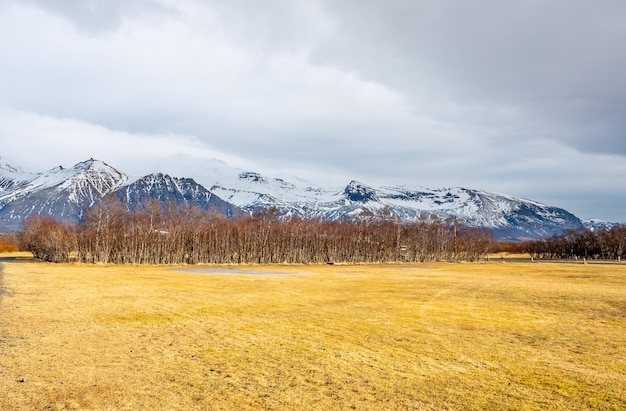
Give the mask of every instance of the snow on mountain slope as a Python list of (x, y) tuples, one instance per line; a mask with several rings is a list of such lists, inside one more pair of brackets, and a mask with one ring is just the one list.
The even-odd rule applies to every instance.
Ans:
[(236, 176), (222, 179), (210, 188), (210, 191), (224, 199), (246, 210), (253, 211), (273, 206), (278, 208), (283, 214), (303, 216), (308, 216), (322, 204), (334, 201), (339, 192), (320, 188), (315, 188), (299, 180), (296, 185), (279, 178), (266, 177), (256, 172), (243, 172)]
[[(491, 228), (499, 238), (534, 238), (561, 232), (565, 228), (578, 228), (583, 226), (578, 218), (565, 210), (512, 196), (462, 188), (430, 189), (426, 188), (386, 187), (376, 188), (368, 187), (367, 189), (375, 193), (375, 197), (362, 201), (351, 200), (360, 203), (371, 211), (376, 211), (387, 206), (392, 208), (402, 219), (411, 221), (427, 218), (452, 218), (471, 226)], [(346, 195), (349, 199), (355, 186), (363, 192), (363, 185), (353, 182), (346, 188)]]
[[(532, 238), (559, 233), (565, 229), (583, 227), (581, 220), (565, 210), (512, 196), (462, 188), (431, 189), (423, 187), (385, 186), (372, 186), (353, 180), (343, 187), (319, 187), (297, 178), (289, 181), (231, 167), (219, 161), (191, 165), (193, 171), (200, 175), (200, 183), (190, 178), (176, 178), (159, 172), (140, 178), (132, 178), (100, 161), (91, 159), (68, 169), (60, 167), (38, 174), (23, 173), (20, 169), (0, 162), (0, 231), (17, 231), (27, 216), (32, 214), (47, 215), (63, 221), (78, 222), (85, 210), (106, 195), (115, 195), (132, 209), (151, 198), (164, 203), (187, 204), (206, 209), (212, 208), (226, 215), (241, 215), (275, 206), (282, 215), (292, 215), (308, 218), (339, 220), (351, 220), (367, 218), (378, 215), (409, 222), (432, 219), (453, 219), (470, 226), (490, 228), (498, 238)], [(209, 190), (201, 182), (212, 184)]]
[(14, 197), (20, 197), (35, 191), (53, 188), (57, 191), (67, 191), (71, 193), (73, 201), (78, 201), (83, 194), (93, 198), (106, 194), (125, 182), (129, 177), (101, 161), (91, 160), (79, 163), (68, 169), (59, 166), (48, 171), (38, 174), (14, 173), (19, 184), (9, 195), (0, 197), (0, 201)]
[(236, 206), (221, 199), (190, 178), (177, 178), (161, 173), (155, 173), (144, 177), (132, 178), (101, 161), (91, 159), (67, 169), (60, 166), (46, 172), (35, 174), (22, 173), (18, 168), (0, 163), (0, 181), (2, 185), (0, 192), (0, 232), (19, 231), (24, 220), (31, 215), (49, 216), (67, 223), (78, 223), (82, 218), (85, 211), (106, 196), (112, 195), (124, 202), (129, 210), (136, 211), (146, 202), (153, 199), (164, 204), (189, 205), (216, 212), (228, 216), (236, 216), (248, 213)]
[(593, 231), (598, 230), (607, 230), (612, 228), (619, 224), (617, 223), (613, 223), (598, 219), (586, 219), (582, 221), (585, 228), (589, 229)]
[(5, 162), (0, 157), (0, 196), (4, 192), (22, 184), (24, 184), (33, 179), (37, 176), (37, 174), (31, 173), (25, 173), (18, 167)]
[(128, 176), (103, 162), (94, 159), (75, 165), (71, 170), (75, 171), (71, 176), (62, 182), (59, 186), (59, 190), (67, 190), (70, 202), (78, 202), (85, 198), (89, 198), (89, 204), (92, 205), (105, 195), (123, 185), (129, 180)]
[(185, 205), (197, 207), (206, 210), (213, 210), (229, 217), (246, 214), (242, 209), (221, 199), (190, 178), (177, 178), (161, 173), (155, 173), (138, 179), (117, 189), (111, 194), (126, 204), (129, 210), (138, 211), (148, 200), (155, 200), (165, 204)]
[(79, 220), (86, 209), (94, 204), (102, 197), (125, 183), (129, 179), (126, 175), (103, 162), (91, 159), (67, 169), (60, 166), (43, 173), (31, 175), (30, 179), (21, 180), (18, 184), (14, 184), (10, 189), (0, 194), (0, 219), (3, 223), (3, 231), (14, 231), (19, 229), (24, 219), (33, 214), (44, 216), (50, 216), (65, 222), (75, 222)]
[(280, 179), (264, 177), (257, 173), (245, 172), (233, 179), (217, 183), (210, 189), (228, 201), (250, 211), (275, 206), (285, 215), (295, 215), (306, 218), (339, 219), (357, 219), (386, 212), (406, 222), (437, 218), (442, 219), (452, 218), (468, 225), (491, 228), (500, 238), (534, 238), (561, 232), (565, 228), (578, 228), (583, 226), (578, 218), (564, 210), (529, 200), (520, 199), (512, 196), (462, 188), (431, 189), (422, 187), (414, 188), (400, 186), (384, 187), (373, 187), (353, 180), (343, 189), (328, 190), (304, 185), (297, 186)]

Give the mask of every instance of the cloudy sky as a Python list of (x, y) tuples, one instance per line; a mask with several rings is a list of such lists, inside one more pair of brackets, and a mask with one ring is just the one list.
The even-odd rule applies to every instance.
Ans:
[(565, 208), (582, 218), (594, 217), (617, 222), (626, 222), (626, 3), (622, 0), (385, 0), (0, 0), (0, 157), (29, 171), (42, 171), (58, 165), (69, 166), (94, 156), (133, 176), (161, 170), (182, 175), (186, 167), (220, 159), (228, 164), (281, 177), (298, 175), (339, 186), (354, 178), (368, 184), (402, 184), (435, 188), (457, 186), (511, 194)]

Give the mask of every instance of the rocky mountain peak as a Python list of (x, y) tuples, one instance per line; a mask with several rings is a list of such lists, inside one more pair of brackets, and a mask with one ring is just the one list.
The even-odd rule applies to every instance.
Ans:
[(350, 201), (362, 203), (372, 201), (378, 201), (378, 197), (377, 192), (375, 189), (357, 181), (353, 180), (346, 186), (344, 190), (344, 194)]
[(268, 181), (262, 176), (259, 173), (247, 171), (239, 174), (238, 178), (241, 180), (244, 180), (257, 183), (267, 183)]

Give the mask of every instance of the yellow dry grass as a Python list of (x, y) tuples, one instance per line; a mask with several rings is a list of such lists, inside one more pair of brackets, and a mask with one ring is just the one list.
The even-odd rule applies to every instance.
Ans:
[(160, 266), (140, 267), (41, 263), (26, 259), (4, 260), (0, 326), (0, 410), (91, 409), (95, 410), (348, 409), (626, 409), (626, 265), (500, 263), (336, 266), (255, 266), (239, 268), (253, 271), (255, 275), (191, 274)]

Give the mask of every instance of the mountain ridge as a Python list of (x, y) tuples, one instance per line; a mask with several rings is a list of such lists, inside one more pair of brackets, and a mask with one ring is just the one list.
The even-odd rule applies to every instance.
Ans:
[(176, 206), (186, 205), (207, 210), (211, 209), (229, 217), (245, 215), (245, 211), (223, 200), (190, 178), (179, 178), (158, 172), (137, 179), (115, 191), (109, 194), (125, 204), (130, 211), (139, 211), (147, 201), (154, 200), (164, 203), (170, 203)]
[[(113, 196), (126, 203), (128, 211), (136, 211), (139, 202), (154, 199), (164, 204), (172, 203), (179, 206), (185, 204), (202, 208), (207, 210), (211, 209), (227, 216), (241, 215), (246, 213), (234, 205), (224, 202), (191, 179), (179, 179), (159, 173), (137, 178), (133, 178), (102, 161), (91, 158), (68, 168), (59, 166), (40, 173), (21, 173), (17, 167), (4, 165), (0, 170), (0, 182), (4, 182), (0, 195), (0, 232), (14, 232), (19, 231), (24, 220), (32, 215), (51, 217), (65, 223), (79, 223), (87, 209), (95, 205), (105, 197)], [(123, 197), (125, 188), (127, 198)]]
[[(397, 219), (407, 223), (432, 219), (453, 219), (469, 226), (489, 228), (500, 239), (516, 240), (560, 234), (565, 229), (585, 227), (585, 223), (567, 210), (508, 195), (457, 187), (435, 189), (397, 185), (393, 186), (372, 186), (354, 179), (342, 188), (317, 187), (298, 179), (296, 183), (250, 171), (237, 170), (228, 175), (222, 171), (219, 176), (206, 175), (205, 180), (216, 181), (208, 188), (191, 178), (181, 178), (158, 172), (141, 177), (131, 177), (101, 161), (92, 158), (67, 169), (60, 166), (41, 173), (23, 173), (19, 167), (0, 162), (0, 232), (19, 231), (22, 222), (30, 215), (35, 214), (53, 217), (65, 222), (78, 223), (86, 210), (105, 197), (112, 196), (123, 202), (130, 211), (135, 210), (138, 204), (151, 200), (211, 209), (227, 217), (239, 216), (274, 207), (283, 216), (332, 220), (361, 220), (381, 216)], [(611, 223), (597, 222), (598, 226)]]
[(229, 181), (227, 186), (220, 184), (215, 185), (210, 189), (225, 199), (251, 211), (276, 206), (282, 213), (307, 218), (336, 219), (361, 219), (387, 212), (405, 222), (413, 222), (426, 219), (446, 219), (450, 218), (471, 226), (490, 228), (501, 239), (535, 238), (559, 233), (568, 228), (583, 228), (583, 222), (577, 217), (563, 209), (508, 195), (456, 187), (452, 188), (433, 189), (422, 187), (392, 186), (370, 186), (353, 179), (343, 190), (334, 191), (319, 189), (310, 189), (309, 201), (301, 199), (293, 202), (285, 201), (286, 196), (282, 195), (278, 202), (275, 198), (285, 186), (278, 188), (269, 184), (267, 179), (249, 179), (247, 175), (240, 175), (239, 182)]

